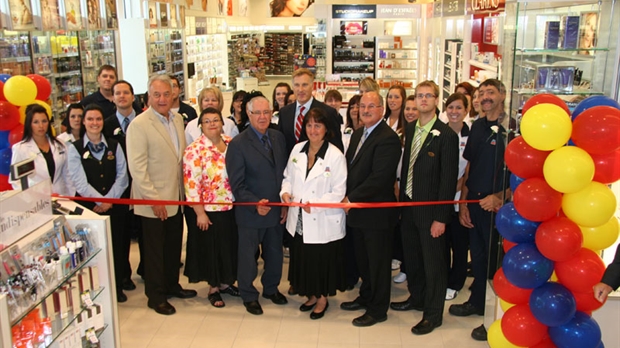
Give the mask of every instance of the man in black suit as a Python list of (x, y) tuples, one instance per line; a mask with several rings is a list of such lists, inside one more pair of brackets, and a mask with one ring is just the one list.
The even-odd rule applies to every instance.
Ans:
[(620, 288), (620, 244), (616, 250), (615, 256), (612, 262), (607, 267), (602, 279), (600, 283), (596, 284), (593, 288), (595, 298), (603, 304), (609, 294), (616, 289)]
[[(433, 81), (425, 81), (417, 85), (415, 102), (419, 113), (419, 119), (406, 126), (406, 136), (401, 173), (400, 202), (451, 201), (455, 195), (457, 182), (459, 155), (458, 136), (452, 129), (437, 118), (434, 111), (438, 104), (439, 88)], [(424, 312), (422, 320), (411, 329), (412, 333), (419, 335), (430, 333), (435, 328), (441, 326), (447, 286), (448, 270), (447, 271), (445, 228), (452, 216), (453, 206), (450, 204), (403, 207), (401, 214), (401, 229), (405, 263), (408, 275), (408, 288), (410, 296), (406, 301), (391, 303), (391, 309), (402, 310), (416, 309)]]
[(233, 139), (229, 145), (226, 157), (226, 165), (230, 183), (236, 202), (250, 202), (258, 204), (251, 206), (239, 206), (235, 213), (239, 236), (238, 253), (238, 282), (240, 293), (247, 311), (252, 314), (259, 315), (263, 312), (258, 300), (259, 293), (252, 283), (257, 275), (257, 260), (255, 256), (260, 243), (262, 247), (262, 257), (264, 261), (264, 272), (261, 279), (263, 287), (263, 296), (276, 304), (287, 304), (287, 299), (277, 290), (281, 278), (283, 261), (282, 234), (279, 224), (286, 222), (287, 209), (275, 206), (271, 207), (260, 203), (280, 202), (279, 194), (288, 157), (284, 136), (279, 132), (269, 128), (272, 112), (269, 101), (263, 96), (257, 96), (247, 102), (246, 108), (251, 126)]
[(183, 116), (184, 128), (192, 120), (197, 118), (197, 113), (195, 109), (191, 106), (185, 103), (180, 100), (180, 93), (181, 89), (179, 80), (177, 75), (169, 75), (173, 83), (173, 94), (172, 111), (178, 113)]
[[(396, 168), (401, 155), (401, 146), (397, 134), (383, 121), (384, 105), (382, 97), (376, 92), (368, 92), (363, 95), (360, 101), (360, 113), (364, 126), (353, 133), (346, 155), (348, 166), (347, 195), (342, 202), (396, 202), (394, 190)], [(370, 326), (386, 320), (390, 298), (391, 276), (391, 262), (393, 235), (398, 216), (398, 210), (393, 208), (372, 208), (368, 209), (348, 209), (347, 224), (354, 238), (356, 260), (362, 280), (358, 297), (354, 301), (341, 303), (341, 309), (348, 310), (366, 309), (365, 314), (353, 320), (353, 326)]]
[(287, 154), (289, 154), (296, 143), (307, 140), (307, 136), (305, 130), (302, 126), (304, 117), (311, 108), (320, 108), (324, 110), (330, 121), (329, 128), (334, 135), (329, 141), (344, 152), (344, 147), (342, 141), (340, 126), (343, 122), (342, 118), (335, 109), (313, 98), (312, 94), (314, 79), (314, 74), (308, 69), (303, 68), (296, 70), (293, 74), (292, 88), (297, 99), (296, 103), (289, 104), (280, 109), (278, 127), (285, 137), (286, 143)]
[[(84, 107), (94, 103), (102, 107), (104, 119), (115, 114), (116, 108), (114, 101), (112, 88), (118, 77), (116, 68), (110, 65), (103, 65), (98, 69), (97, 81), (99, 85), (99, 89), (95, 92), (83, 98), (79, 103)], [(143, 111), (138, 100), (132, 100), (132, 106), (136, 113), (139, 114)]]

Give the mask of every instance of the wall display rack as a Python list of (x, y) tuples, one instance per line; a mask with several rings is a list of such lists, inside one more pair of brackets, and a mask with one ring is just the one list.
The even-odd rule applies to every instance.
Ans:
[(375, 78), (375, 42), (374, 37), (365, 35), (341, 35), (333, 37), (332, 41), (333, 45), (332, 58), (332, 74), (337, 74), (341, 76), (341, 81), (359, 81), (366, 77)]
[(406, 90), (407, 94), (413, 94), (414, 89), (418, 82), (418, 64), (419, 58), (418, 47), (419, 39), (416, 37), (394, 36), (387, 37), (375, 37), (377, 53), (375, 64), (375, 73), (377, 82), (381, 88), (382, 95), (386, 95), (389, 88), (394, 85), (398, 85), (403, 86)]
[(456, 85), (462, 80), (462, 40), (456, 39), (447, 39), (444, 41), (443, 66), (442, 82), (440, 86), (441, 90), (440, 89), (442, 104), (444, 106), (447, 99), (455, 90)]

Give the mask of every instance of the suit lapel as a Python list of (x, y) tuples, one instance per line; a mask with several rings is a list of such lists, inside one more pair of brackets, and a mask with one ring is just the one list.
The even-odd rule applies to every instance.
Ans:
[[(150, 124), (151, 124), (164, 140), (170, 149), (175, 155), (178, 159), (179, 156), (167, 130), (166, 129), (159, 118), (154, 112), (153, 110), (150, 110), (149, 116), (151, 120)], [(176, 124), (175, 127), (176, 129)]]
[[(315, 178), (320, 175), (322, 175), (325, 171), (326, 170), (324, 166), (325, 165), (324, 160), (325, 159), (319, 158), (318, 157), (314, 165), (308, 174), (307, 179), (306, 177), (305, 182), (307, 182)], [(307, 169), (307, 165), (306, 163), (306, 167)]]
[[(269, 156), (262, 144), (261, 140), (259, 140), (254, 131), (250, 130), (248, 134), (249, 139), (251, 144), (255, 149), (258, 152), (264, 157), (272, 164), (274, 164), (274, 160)], [(273, 149), (273, 141), (272, 143), (272, 151)], [(275, 157), (275, 152), (274, 155)]]
[[(366, 150), (372, 146), (372, 145), (380, 135), (379, 134), (383, 131), (382, 128), (385, 127), (389, 127), (385, 122), (381, 121), (373, 130), (368, 136), (362, 145), (359, 151), (353, 160), (352, 165), (355, 165), (364, 154)], [(358, 140), (355, 145), (357, 149)], [(361, 136), (360, 139), (361, 142)], [(391, 127), (390, 130), (391, 132)], [(363, 135), (363, 130), (362, 133)]]

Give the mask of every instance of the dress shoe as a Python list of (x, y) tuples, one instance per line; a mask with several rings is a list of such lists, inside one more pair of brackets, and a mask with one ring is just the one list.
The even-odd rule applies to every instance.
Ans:
[(395, 283), (399, 284), (404, 282), (407, 280), (407, 276), (406, 273), (400, 272), (393, 278), (394, 283)]
[(117, 302), (119, 303), (123, 303), (127, 301), (127, 297), (123, 292), (122, 290), (117, 290)]
[(416, 335), (423, 335), (427, 334), (431, 332), (437, 327), (441, 326), (441, 324), (435, 324), (430, 321), (426, 319), (423, 319), (411, 329), (411, 332)]
[(122, 282), (122, 289), (128, 291), (135, 290), (136, 288), (136, 286), (134, 282), (129, 278), (125, 278)]
[(473, 330), (471, 334), (471, 336), (474, 340), (481, 341), (487, 341), (487, 331), (484, 326), (485, 325), (481, 325)]
[(197, 296), (197, 292), (194, 290), (185, 289), (181, 289), (176, 292), (168, 295), (169, 298), (174, 297), (184, 299), (192, 298)]
[(306, 312), (312, 310), (315, 306), (317, 302), (314, 303), (310, 305), (306, 305), (304, 302), (299, 308), (299, 310), (303, 312)]
[(219, 288), (219, 292), (222, 293), (230, 295), (234, 297), (239, 297), (240, 295), (239, 289), (235, 286), (234, 285), (230, 285), (224, 289)]
[(365, 314), (355, 319), (354, 318), (352, 322), (354, 326), (359, 327), (367, 327), (372, 326), (378, 323), (383, 322), (387, 320), (387, 316), (377, 319), (367, 314)]
[(247, 312), (254, 315), (259, 315), (263, 314), (263, 311), (261, 306), (258, 301), (251, 301), (249, 302), (245, 302), (243, 303), (246, 308)]
[(298, 293), (293, 286), (290, 286), (287, 292), (289, 294), (287, 295), (295, 296), (293, 295), (298, 295)]
[(285, 296), (283, 295), (278, 291), (276, 291), (276, 293), (269, 295), (263, 293), (263, 297), (271, 300), (274, 304), (283, 305), (288, 303), (288, 302)]
[(174, 307), (169, 303), (166, 301), (156, 305), (148, 304), (148, 307), (154, 309), (158, 314), (167, 315), (171, 315), (175, 313), (176, 311)]
[(449, 313), (452, 315), (462, 317), (474, 315), (474, 314), (479, 315), (484, 315), (484, 309), (479, 309), (469, 302), (466, 302), (462, 304), (455, 304), (450, 306), (449, 309)]
[(310, 319), (314, 320), (322, 318), (327, 310), (329, 306), (329, 302), (327, 302), (325, 308), (320, 312), (314, 312), (314, 311), (310, 313)]
[(341, 303), (340, 307), (342, 310), (353, 311), (357, 310), (366, 309), (366, 306), (365, 306), (361, 304), (356, 301), (352, 301), (348, 302), (345, 302)]
[(423, 307), (414, 305), (408, 300), (404, 300), (406, 301), (398, 302), (394, 302), (390, 303), (390, 308), (397, 311), (407, 311), (412, 310), (423, 311)]

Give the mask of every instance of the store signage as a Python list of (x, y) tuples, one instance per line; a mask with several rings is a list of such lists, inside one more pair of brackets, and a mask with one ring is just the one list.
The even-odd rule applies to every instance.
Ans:
[(421, 5), (377, 5), (376, 12), (376, 18), (420, 18), (421, 14)]
[(442, 17), (442, 2), (439, 0), (438, 0), (434, 2), (432, 8), (433, 6), (433, 17), (436, 18)]
[(332, 5), (332, 18), (344, 18), (348, 19), (371, 18), (376, 18), (377, 10), (377, 5)]
[(467, 13), (470, 14), (490, 13), (497, 12), (503, 12), (505, 8), (505, 0), (468, 0), (467, 9)]
[(24, 191), (19, 192), (0, 201), (0, 243), (6, 246), (14, 243), (37, 228), (52, 220), (51, 183), (43, 181), (35, 185)]
[(442, 15), (445, 16), (459, 16), (464, 15), (465, 11), (465, 0), (443, 0), (442, 5)]

